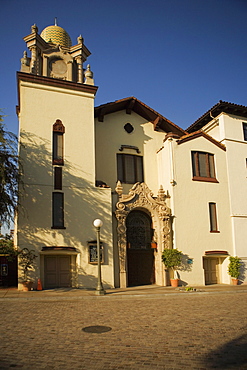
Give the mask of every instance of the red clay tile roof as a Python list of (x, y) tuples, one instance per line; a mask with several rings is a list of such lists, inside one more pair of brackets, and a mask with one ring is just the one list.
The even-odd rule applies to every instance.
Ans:
[(131, 111), (133, 111), (154, 124), (154, 130), (161, 130), (165, 132), (172, 132), (177, 134), (181, 136), (187, 133), (184, 130), (145, 104), (136, 98), (134, 97), (128, 97), (114, 102), (110, 102), (99, 106), (95, 108), (95, 117), (97, 117), (99, 121), (103, 122), (105, 115), (122, 110), (126, 110), (126, 114), (131, 114)]
[(179, 144), (181, 144), (188, 141), (199, 137), (203, 137), (219, 147), (220, 148), (225, 151), (226, 149), (225, 145), (224, 145), (218, 141), (214, 139), (214, 138), (202, 131), (196, 131), (189, 134), (183, 136), (178, 139), (177, 142)]
[(240, 105), (220, 100), (220, 101), (205, 113), (190, 126), (188, 127), (187, 131), (190, 132), (196, 131), (200, 129), (204, 126), (214, 118), (218, 116), (222, 112), (247, 118), (247, 107), (242, 105)]

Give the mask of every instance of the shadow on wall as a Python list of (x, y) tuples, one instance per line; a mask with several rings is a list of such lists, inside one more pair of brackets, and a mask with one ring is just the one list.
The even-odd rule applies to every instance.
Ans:
[[(247, 362), (246, 352), (247, 344), (247, 334), (245, 333), (215, 350), (207, 353), (204, 360), (204, 364), (206, 368), (234, 369), (238, 369), (245, 368), (244, 366)], [(246, 332), (246, 327), (242, 329)]]
[[(80, 288), (84, 288), (88, 289), (89, 286), (91, 288), (89, 289), (95, 290), (97, 286), (98, 280), (99, 279), (95, 276), (87, 273), (83, 268), (78, 266), (78, 285)], [(104, 289), (108, 289), (113, 288), (105, 281), (104, 280), (104, 276), (102, 276), (102, 283), (104, 287)]]
[(180, 265), (179, 270), (189, 272), (191, 272), (193, 267), (193, 259), (186, 254), (182, 254), (181, 261), (181, 267)]
[[(81, 260), (86, 260), (88, 257), (88, 250), (87, 241), (95, 240), (96, 236), (96, 232), (92, 222), (96, 218), (101, 218), (104, 224), (101, 230), (101, 239), (104, 244), (105, 260), (106, 262), (112, 259), (113, 252), (112, 247), (112, 222), (111, 199), (111, 189), (107, 189), (97, 188), (87, 180), (89, 174), (83, 173), (83, 158), (81, 158), (81, 164), (80, 168), (75, 166), (66, 160), (62, 170), (62, 191), (64, 194), (64, 225), (66, 229), (56, 229), (52, 230), (52, 192), (54, 192), (53, 168), (51, 154), (51, 142), (28, 132), (22, 132), (21, 137), (23, 144), (20, 150), (20, 156), (23, 163), (24, 172), (23, 176), (24, 188), (21, 197), (21, 203), (23, 206), (20, 211), (18, 238), (18, 244), (20, 248), (26, 247), (41, 251), (42, 247), (47, 246), (58, 246), (74, 247), (80, 250), (81, 254)], [(84, 281), (86, 277), (92, 281), (92, 277), (88, 276), (84, 270), (79, 271)]]
[(179, 271), (190, 272), (192, 271), (193, 265), (193, 259), (186, 254), (182, 254), (181, 259), (181, 264), (177, 269), (177, 274), (178, 278), (180, 281), (179, 285), (183, 286), (187, 286), (189, 284), (186, 281), (182, 280), (180, 275)]

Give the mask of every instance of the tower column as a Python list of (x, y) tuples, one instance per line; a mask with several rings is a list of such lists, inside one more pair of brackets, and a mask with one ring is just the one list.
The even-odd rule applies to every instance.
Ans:
[(82, 58), (83, 57), (80, 56), (76, 57), (77, 66), (78, 66), (77, 82), (79, 83), (83, 83), (83, 75)]
[(73, 80), (73, 65), (71, 60), (69, 63), (68, 61), (68, 80), (71, 81)]
[(46, 56), (44, 56), (43, 61), (43, 76), (48, 76), (48, 57)]

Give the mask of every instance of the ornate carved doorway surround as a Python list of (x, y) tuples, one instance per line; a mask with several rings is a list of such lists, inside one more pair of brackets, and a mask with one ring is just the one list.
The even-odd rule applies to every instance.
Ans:
[(123, 189), (120, 180), (117, 184), (116, 191), (119, 197), (119, 199), (116, 205), (116, 209), (115, 213), (117, 220), (117, 235), (119, 259), (120, 281), (120, 287), (123, 288), (127, 287), (127, 247), (126, 224), (126, 219), (129, 213), (134, 210), (140, 210), (149, 213), (152, 219), (153, 237), (153, 241), (158, 245), (154, 253), (155, 281), (158, 285), (165, 285), (164, 268), (162, 263), (161, 256), (163, 249), (170, 247), (170, 218), (171, 214), (169, 209), (166, 204), (166, 195), (161, 185), (157, 197), (154, 197), (148, 186), (144, 183), (136, 183), (130, 190), (128, 194), (123, 194)]

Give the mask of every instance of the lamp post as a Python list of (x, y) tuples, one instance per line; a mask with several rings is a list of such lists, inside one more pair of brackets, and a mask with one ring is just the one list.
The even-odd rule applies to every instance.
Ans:
[(98, 268), (98, 282), (96, 290), (96, 295), (105, 295), (106, 292), (105, 291), (102, 284), (101, 277), (101, 268), (100, 243), (100, 228), (102, 227), (103, 223), (100, 219), (95, 219), (93, 223), (94, 227), (95, 226), (97, 234), (97, 250)]

